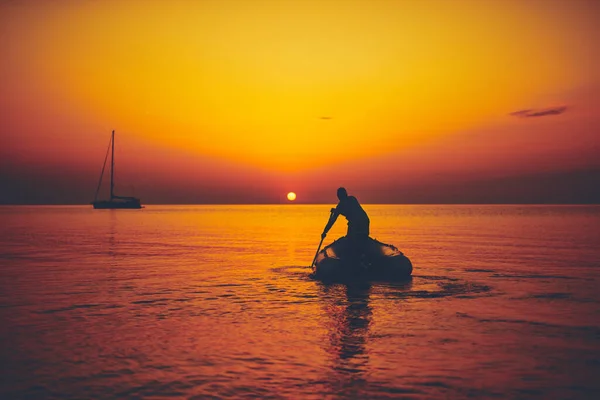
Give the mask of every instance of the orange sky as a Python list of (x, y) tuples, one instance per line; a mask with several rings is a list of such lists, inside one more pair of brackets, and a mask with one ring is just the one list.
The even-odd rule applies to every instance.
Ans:
[[(382, 0), (214, 1), (7, 1), (0, 3), (0, 69), (1, 143), (0, 202), (72, 202), (69, 192), (92, 197), (112, 128), (117, 131), (118, 188), (127, 193), (133, 185), (144, 202), (277, 202), (293, 189), (301, 202), (335, 201), (335, 187), (345, 185), (370, 201), (395, 202), (416, 187), (430, 186), (423, 201), (444, 202), (444, 197), (433, 188), (449, 182), (475, 182), (501, 178), (599, 169), (600, 89), (600, 1), (509, 1), (390, 1)], [(551, 110), (565, 106), (565, 112), (540, 116), (509, 115), (522, 109)], [(61, 191), (31, 187), (36, 181), (56, 182)], [(470, 188), (463, 201), (470, 202), (477, 190)]]

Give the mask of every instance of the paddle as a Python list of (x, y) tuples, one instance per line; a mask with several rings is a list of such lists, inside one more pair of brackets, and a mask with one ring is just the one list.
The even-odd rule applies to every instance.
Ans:
[(311, 267), (312, 268), (314, 269), (314, 264), (318, 255), (319, 252), (324, 239), (324, 237), (322, 237), (316, 252), (312, 262)]
[[(321, 240), (318, 247), (312, 262), (310, 267), (314, 269), (314, 265), (317, 257), (326, 234), (324, 235), (322, 235)], [(330, 218), (333, 213), (333, 209), (330, 213)], [(329, 220), (328, 218), (328, 222), (329, 224)]]

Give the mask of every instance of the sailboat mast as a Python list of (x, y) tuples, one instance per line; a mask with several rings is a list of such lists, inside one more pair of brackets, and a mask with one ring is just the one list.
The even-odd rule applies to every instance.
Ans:
[(112, 134), (112, 139), (111, 137), (112, 145), (111, 165), (111, 175), (110, 192), (110, 196), (111, 200), (113, 199), (114, 195), (113, 196), (114, 180), (114, 147), (115, 149), (114, 136), (115, 133), (113, 129)]

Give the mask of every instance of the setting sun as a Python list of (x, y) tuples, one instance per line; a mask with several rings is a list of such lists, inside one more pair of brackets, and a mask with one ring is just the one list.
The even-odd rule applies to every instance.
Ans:
[(296, 198), (296, 194), (293, 192), (289, 192), (287, 195), (287, 199), (290, 201), (294, 201)]

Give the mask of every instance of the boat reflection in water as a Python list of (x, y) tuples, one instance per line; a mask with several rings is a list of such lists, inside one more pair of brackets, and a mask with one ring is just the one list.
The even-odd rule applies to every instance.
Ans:
[[(91, 203), (95, 209), (138, 209), (142, 208), (140, 199), (129, 196), (118, 196), (114, 194), (114, 156), (115, 140), (114, 142), (115, 132), (113, 130), (105, 158), (100, 177), (95, 196), (94, 201)], [(99, 190), (100, 190), (109, 150), (111, 150), (111, 160), (110, 183), (110, 200), (97, 200)]]
[(331, 386), (331, 392), (343, 394), (343, 397), (359, 397), (367, 384), (364, 374), (369, 370), (369, 355), (366, 347), (369, 333), (369, 327), (371, 323), (372, 311), (370, 304), (370, 295), (371, 287), (368, 283), (360, 285), (347, 285), (324, 286), (323, 290), (326, 300), (326, 311), (330, 318), (328, 352), (332, 357), (331, 372), (332, 376), (327, 380)]
[[(369, 372), (373, 370), (369, 357), (369, 342), (371, 338), (372, 313), (371, 299), (373, 288), (369, 283), (347, 285), (323, 285), (322, 292), (326, 313), (330, 316), (328, 352), (332, 357), (331, 376), (326, 380), (329, 382), (331, 393), (339, 393), (344, 398), (366, 398), (373, 392), (374, 386), (380, 386), (375, 382), (371, 382), (369, 378)], [(411, 286), (411, 280), (401, 284), (401, 290), (409, 290)]]

